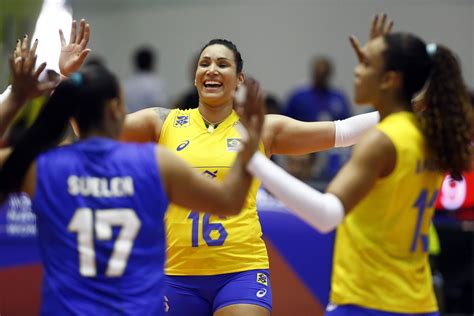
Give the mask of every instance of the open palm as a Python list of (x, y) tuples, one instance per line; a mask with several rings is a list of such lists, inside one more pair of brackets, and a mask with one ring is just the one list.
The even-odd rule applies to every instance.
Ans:
[(90, 27), (83, 18), (80, 22), (79, 31), (78, 33), (75, 19), (72, 23), (70, 39), (67, 45), (62, 30), (59, 30), (60, 37), (61, 43), (61, 51), (59, 59), (59, 68), (62, 75), (67, 76), (74, 72), (78, 70), (91, 50), (86, 48), (89, 40), (90, 32)]

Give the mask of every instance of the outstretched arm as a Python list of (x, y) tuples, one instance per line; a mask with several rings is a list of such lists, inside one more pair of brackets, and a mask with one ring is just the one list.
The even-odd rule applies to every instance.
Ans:
[(354, 116), (347, 119), (331, 122), (304, 122), (280, 115), (267, 115), (266, 123), (264, 127), (264, 132), (262, 138), (267, 152), (267, 156), (274, 154), (290, 154), (294, 155), (310, 153), (330, 149), (336, 147), (346, 147), (357, 143), (361, 136), (379, 122), (380, 117), (378, 112), (370, 112), (370, 113)]

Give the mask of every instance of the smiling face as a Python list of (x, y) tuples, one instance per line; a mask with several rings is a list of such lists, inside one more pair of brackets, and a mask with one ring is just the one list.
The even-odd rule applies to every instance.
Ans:
[(244, 77), (243, 73), (237, 73), (235, 58), (234, 53), (224, 45), (216, 44), (207, 47), (203, 50), (199, 58), (195, 76), (195, 83), (199, 96), (201, 102), (211, 106), (217, 106), (232, 103), (235, 92), (238, 86), (244, 81)]
[(360, 63), (354, 68), (354, 103), (366, 105), (368, 104), (373, 105), (380, 104), (381, 100), (381, 95), (383, 88), (383, 81), (385, 72), (382, 54), (386, 46), (382, 37), (380, 37), (368, 42), (362, 49), (363, 57)]

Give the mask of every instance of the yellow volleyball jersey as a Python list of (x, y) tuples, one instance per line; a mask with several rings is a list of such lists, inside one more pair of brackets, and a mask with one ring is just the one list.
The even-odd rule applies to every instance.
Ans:
[(389, 137), (396, 149), (396, 166), (389, 176), (379, 179), (371, 191), (347, 216), (337, 230), (333, 267), (331, 301), (337, 305), (352, 304), (384, 311), (404, 313), (420, 313), (437, 311), (437, 305), (432, 286), (430, 266), (428, 260), (428, 239), (430, 223), (438, 190), (442, 180), (442, 174), (434, 170), (432, 161), (428, 157), (426, 143), (417, 119), (413, 113), (401, 112), (390, 115), (377, 125), (377, 129)]
[[(256, 195), (260, 183), (254, 180), (249, 191), (244, 207), (239, 215), (227, 217), (199, 213), (171, 204), (165, 217), (167, 246), (167, 260), (164, 272), (169, 275), (213, 275), (257, 269), (268, 269), (269, 265), (266, 248), (262, 237), (262, 232), (256, 208)], [(235, 160), (240, 137), (235, 127), (239, 120), (238, 115), (234, 112), (218, 125), (216, 129), (210, 133), (206, 127), (198, 109), (184, 110), (175, 109), (171, 111), (164, 123), (161, 134), (159, 143), (173, 151), (184, 159), (202, 174), (220, 181), (225, 177)], [(264, 152), (262, 144), (259, 149)], [(183, 188), (184, 191), (192, 188)]]

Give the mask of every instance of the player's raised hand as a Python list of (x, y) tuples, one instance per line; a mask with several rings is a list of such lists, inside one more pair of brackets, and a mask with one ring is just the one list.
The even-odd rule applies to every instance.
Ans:
[(38, 40), (35, 41), (30, 50), (29, 45), (29, 40), (28, 35), (25, 35), (22, 41), (18, 40), (14, 53), (9, 59), (10, 63), (12, 90), (12, 94), (17, 101), (17, 103), (22, 105), (27, 99), (34, 98), (52, 90), (55, 86), (55, 82), (39, 82), (38, 78), (46, 66), (46, 63), (42, 63), (35, 71), (36, 59), (37, 59), (36, 52)]
[(67, 76), (76, 71), (80, 68), (88, 54), (92, 51), (87, 46), (90, 35), (90, 25), (82, 18), (79, 24), (79, 31), (77, 31), (77, 24), (75, 20), (72, 21), (70, 38), (67, 44), (62, 30), (59, 30), (61, 45), (61, 51), (59, 59), (59, 68), (62, 75)]
[[(383, 36), (387, 34), (392, 30), (393, 26), (393, 20), (389, 20), (387, 17), (387, 14), (382, 14), (382, 16), (376, 14), (372, 19), (369, 34), (368, 40), (372, 40), (380, 36)], [(359, 62), (363, 62), (364, 58), (364, 54), (362, 51), (359, 41), (355, 35), (351, 35), (349, 38), (352, 47), (354, 51)]]

